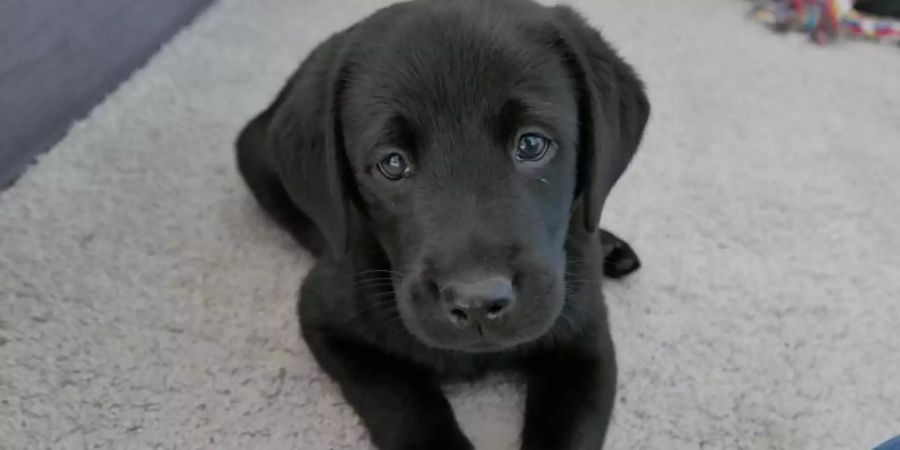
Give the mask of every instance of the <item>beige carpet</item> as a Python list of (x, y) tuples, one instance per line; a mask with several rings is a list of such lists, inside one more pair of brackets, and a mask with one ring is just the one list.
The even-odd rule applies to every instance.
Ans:
[[(634, 243), (646, 265), (637, 276), (606, 286), (621, 365), (621, 387), (609, 449), (868, 449), (900, 432), (900, 54), (895, 47), (850, 42), (819, 49), (798, 36), (780, 37), (745, 19), (747, 2), (708, 0), (582, 0), (576, 5), (604, 30), (646, 78), (655, 110), (642, 152), (610, 201), (605, 224)], [(0, 194), (0, 449), (368, 449), (363, 430), (298, 338), (293, 296), (312, 259), (264, 219), (235, 173), (231, 144), (240, 125), (267, 102), (313, 44), (378, 7), (373, 1), (223, 0), (184, 32), (83, 122), (13, 188)], [(514, 449), (522, 402), (517, 387), (492, 379), (480, 385), (450, 387), (462, 423), (481, 450)]]

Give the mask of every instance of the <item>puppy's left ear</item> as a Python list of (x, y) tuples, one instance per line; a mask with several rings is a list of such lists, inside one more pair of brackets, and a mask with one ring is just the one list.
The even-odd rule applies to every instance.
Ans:
[(268, 141), (271, 161), (287, 194), (296, 207), (314, 223), (327, 242), (335, 256), (343, 257), (349, 244), (350, 216), (350, 194), (354, 186), (343, 142), (343, 131), (340, 119), (343, 93), (349, 71), (346, 54), (350, 33), (346, 31), (334, 35), (314, 49), (289, 81), (271, 107), (272, 115), (268, 130)]
[(578, 187), (582, 201), (584, 225), (589, 232), (594, 232), (598, 227), (603, 206), (610, 190), (625, 170), (639, 146), (650, 111), (650, 107), (643, 84), (634, 71), (591, 26), (573, 10), (565, 6), (556, 6), (554, 12), (558, 34), (556, 43), (563, 55), (578, 92), (580, 130)]

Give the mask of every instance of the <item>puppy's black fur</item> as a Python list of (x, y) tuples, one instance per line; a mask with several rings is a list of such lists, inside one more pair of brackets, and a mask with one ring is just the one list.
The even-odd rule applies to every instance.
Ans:
[(522, 449), (601, 449), (612, 408), (616, 382), (615, 360), (598, 275), (623, 276), (640, 265), (629, 245), (608, 232), (595, 233), (605, 199), (638, 148), (650, 107), (636, 73), (569, 7), (544, 7), (527, 0), (418, 0), (387, 7), (317, 46), (270, 106), (246, 126), (237, 142), (239, 168), (261, 205), (320, 259), (303, 283), (298, 308), (304, 338), (322, 367), (339, 385), (380, 449), (471, 449), (440, 389), (441, 381), (470, 379), (498, 369), (521, 372), (528, 386)]

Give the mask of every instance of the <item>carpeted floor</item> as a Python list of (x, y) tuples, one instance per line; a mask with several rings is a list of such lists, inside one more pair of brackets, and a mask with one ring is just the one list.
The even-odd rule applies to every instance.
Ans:
[[(621, 366), (621, 386), (609, 449), (867, 449), (900, 432), (900, 83), (900, 51), (862, 42), (816, 48), (799, 36), (777, 36), (743, 17), (748, 3), (711, 0), (584, 0), (578, 5), (621, 49), (647, 79), (655, 110), (642, 152), (616, 191), (605, 215), (606, 225), (634, 242), (646, 265), (637, 276), (606, 285)], [(264, 219), (234, 172), (231, 143), (240, 125), (271, 99), (280, 84), (315, 42), (378, 7), (374, 1), (222, 0), (115, 93), (10, 190), (0, 194), (0, 449), (368, 449), (361, 426), (299, 340), (293, 296), (312, 259)], [(448, 387), (462, 423), (481, 450), (514, 449), (522, 402), (517, 388), (500, 379), (478, 385)]]

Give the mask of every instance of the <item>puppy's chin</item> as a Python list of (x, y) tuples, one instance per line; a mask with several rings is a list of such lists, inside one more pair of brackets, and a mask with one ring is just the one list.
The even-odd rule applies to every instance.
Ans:
[(411, 334), (421, 343), (431, 348), (475, 354), (496, 353), (510, 351), (521, 345), (531, 342), (540, 338), (543, 334), (530, 338), (523, 338), (512, 340), (468, 339), (446, 339), (437, 337), (427, 333), (415, 332), (408, 328)]

